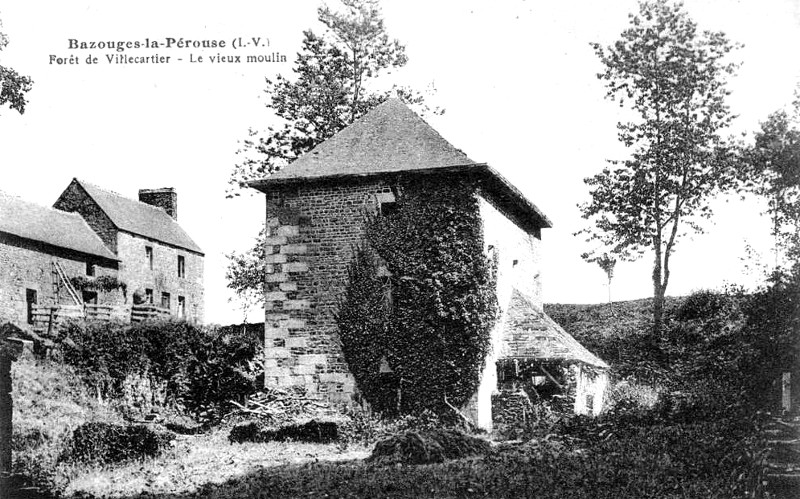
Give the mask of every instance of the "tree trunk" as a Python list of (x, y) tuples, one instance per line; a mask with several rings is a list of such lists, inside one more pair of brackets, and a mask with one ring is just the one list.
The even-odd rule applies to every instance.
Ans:
[(652, 277), (653, 287), (653, 334), (654, 338), (659, 338), (661, 334), (663, 318), (663, 308), (664, 294), (662, 284), (662, 267), (660, 245), (660, 241), (658, 246), (656, 246), (655, 258)]
[(660, 349), (658, 345), (662, 335), (663, 323), (663, 317), (664, 295), (665, 289), (662, 283), (662, 271), (661, 252), (657, 251), (653, 272), (653, 287), (654, 291), (653, 298), (653, 327), (648, 339), (647, 345), (654, 360), (660, 360)]

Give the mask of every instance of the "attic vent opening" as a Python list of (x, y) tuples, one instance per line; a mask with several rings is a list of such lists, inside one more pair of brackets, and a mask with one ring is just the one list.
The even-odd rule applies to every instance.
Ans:
[(380, 213), (384, 216), (389, 216), (397, 211), (397, 202), (385, 202), (380, 204)]
[(394, 192), (382, 192), (375, 194), (375, 199), (378, 211), (382, 216), (388, 216), (397, 211), (397, 207), (396, 198)]

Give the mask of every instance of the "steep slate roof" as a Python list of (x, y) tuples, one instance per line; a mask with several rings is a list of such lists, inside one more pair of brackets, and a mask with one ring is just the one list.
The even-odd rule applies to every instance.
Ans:
[(116, 256), (104, 245), (102, 241), (79, 214), (66, 212), (34, 204), (20, 199), (0, 191), (0, 231), (19, 237), (111, 260), (118, 260)]
[(500, 354), (500, 359), (516, 359), (531, 358), (545, 360), (557, 360), (576, 361), (600, 368), (609, 368), (607, 364), (584, 347), (554, 321), (542, 311), (536, 308), (531, 300), (515, 289), (512, 294), (502, 332), (502, 346)]
[(173, 218), (162, 209), (103, 189), (91, 184), (77, 179), (72, 180), (79, 184), (106, 214), (115, 226), (120, 230), (132, 233), (198, 253), (203, 254), (201, 249), (188, 235)]
[(250, 182), (250, 186), (264, 192), (274, 185), (325, 179), (361, 177), (408, 172), (426, 173), (443, 172), (468, 172), (483, 176), (489, 180), (488, 185), (503, 200), (512, 202), (529, 216), (535, 217), (543, 227), (551, 227), (551, 222), (534, 204), (523, 196), (520, 191), (487, 164), (474, 162), (464, 153), (447, 142), (441, 135), (397, 98), (389, 98), (350, 125), (282, 169), (263, 179)]

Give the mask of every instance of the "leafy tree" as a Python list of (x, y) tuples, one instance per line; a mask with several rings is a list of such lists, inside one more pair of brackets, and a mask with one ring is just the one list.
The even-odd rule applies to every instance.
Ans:
[(670, 260), (680, 236), (690, 229), (701, 231), (697, 219), (711, 216), (709, 201), (713, 193), (732, 185), (734, 169), (731, 150), (719, 135), (733, 118), (725, 102), (727, 77), (733, 74), (738, 65), (723, 60), (735, 46), (720, 32), (699, 31), (681, 5), (665, 0), (642, 0), (639, 5), (639, 13), (630, 15), (630, 25), (612, 46), (592, 45), (605, 70), (597, 76), (607, 87), (606, 97), (631, 111), (632, 121), (618, 123), (618, 138), (631, 152), (627, 160), (613, 162), (600, 173), (584, 180), (590, 187), (591, 201), (581, 206), (583, 217), (590, 221), (590, 227), (584, 231), (622, 259), (634, 260), (651, 248), (654, 254), (652, 277), (654, 298), (653, 314), (655, 335), (660, 335), (665, 294), (671, 273)]
[[(326, 6), (318, 8), (318, 18), (326, 29), (322, 36), (307, 29), (293, 69), (294, 78), (278, 75), (274, 81), (267, 79), (266, 93), (271, 97), (267, 105), (283, 123), (268, 129), (266, 136), (260, 137), (252, 130), (239, 153), (246, 156), (234, 169), (230, 179), (230, 195), (237, 195), (239, 187), (243, 187), (247, 181), (262, 178), (279, 169), (342, 129), (388, 97), (388, 92), (378, 93), (369, 91), (368, 84), (386, 70), (404, 65), (407, 61), (404, 46), (388, 37), (377, 0), (341, 0), (343, 11), (335, 11)], [(401, 88), (400, 93), (412, 101), (421, 102), (421, 97)]]
[(761, 125), (761, 130), (755, 134), (755, 143), (747, 152), (747, 159), (750, 168), (746, 171), (747, 182), (754, 192), (767, 198), (768, 202), (768, 212), (772, 219), (772, 233), (775, 239), (775, 267), (778, 272), (782, 260), (798, 261), (800, 256), (800, 91), (798, 91), (792, 114), (782, 110), (772, 114)]
[[(292, 79), (279, 75), (272, 81), (268, 79), (266, 92), (271, 97), (268, 106), (283, 123), (269, 128), (265, 136), (258, 137), (252, 129), (239, 154), (244, 158), (234, 169), (230, 179), (229, 197), (239, 195), (240, 190), (248, 181), (262, 178), (281, 168), (344, 128), (390, 96), (390, 91), (378, 92), (368, 88), (382, 73), (404, 65), (407, 61), (403, 44), (388, 37), (377, 0), (340, 0), (344, 10), (335, 11), (326, 6), (318, 8), (318, 18), (325, 27), (324, 33), (319, 35), (310, 30), (305, 31), (301, 49), (294, 64)], [(265, 233), (263, 228), (253, 248), (247, 252), (230, 254), (227, 272), (228, 285), (239, 297), (252, 304), (262, 300), (264, 239)], [(406, 88), (395, 88), (394, 92), (407, 103), (420, 106), (423, 111), (432, 111), (425, 106), (423, 94)]]
[(606, 252), (599, 256), (588, 253), (584, 253), (580, 256), (588, 262), (595, 262), (607, 276), (608, 298), (609, 306), (612, 302), (611, 297), (611, 282), (614, 274), (614, 270), (618, 260)]
[[(11, 68), (0, 65), (0, 107), (4, 106), (8, 104), (9, 108), (17, 111), (23, 115), (27, 103), (25, 94), (32, 88), (32, 81), (29, 77), (21, 75)], [(0, 30), (0, 51), (2, 51), (8, 44), (8, 37)], [(0, 29), (3, 27), (0, 21)]]

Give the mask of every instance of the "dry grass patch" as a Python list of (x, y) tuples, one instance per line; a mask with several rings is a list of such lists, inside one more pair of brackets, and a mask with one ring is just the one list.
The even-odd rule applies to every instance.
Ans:
[(189, 494), (250, 475), (261, 469), (286, 465), (299, 465), (311, 463), (348, 461), (365, 458), (371, 449), (361, 446), (349, 446), (346, 450), (339, 446), (294, 442), (277, 442), (233, 444), (228, 441), (229, 428), (222, 427), (203, 435), (190, 436), (179, 435), (171, 448), (159, 457), (125, 463), (114, 466), (85, 466), (73, 476), (65, 491), (67, 496), (82, 494), (95, 497), (125, 497), (142, 495)]
[(58, 464), (58, 459), (74, 430), (86, 422), (122, 423), (122, 417), (107, 404), (100, 402), (89, 393), (74, 370), (60, 364), (24, 357), (12, 364), (13, 402), (13, 430), (14, 472), (25, 476), (25, 482), (51, 490), (59, 490), (69, 481), (70, 467)]

